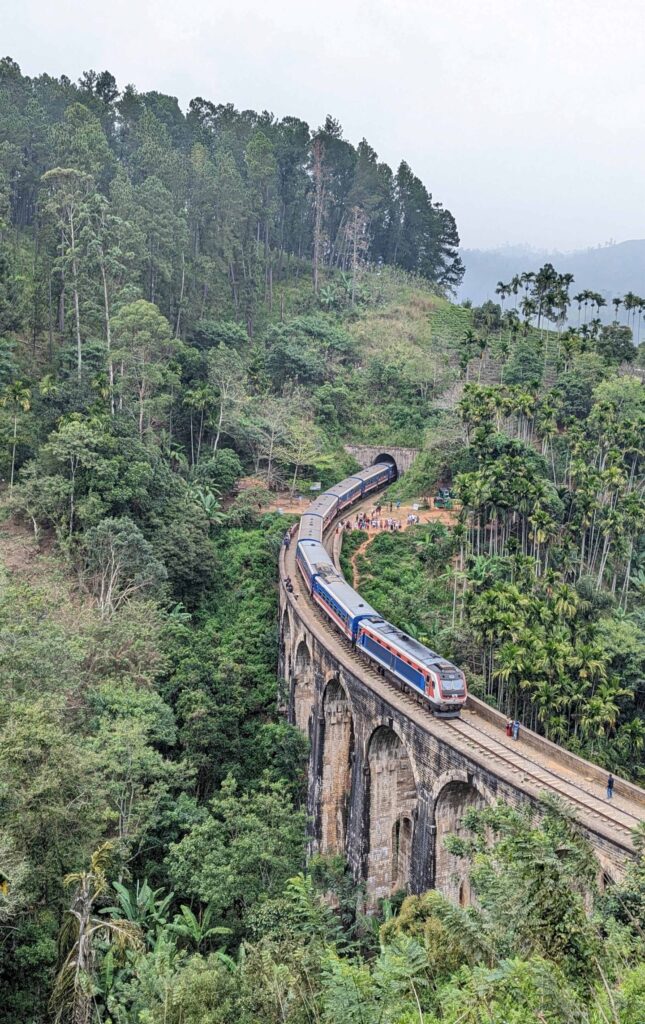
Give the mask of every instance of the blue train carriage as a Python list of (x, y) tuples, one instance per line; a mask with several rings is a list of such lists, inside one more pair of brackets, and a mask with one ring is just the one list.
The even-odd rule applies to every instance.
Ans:
[(393, 464), (385, 463), (378, 463), (368, 468), (357, 473), (356, 477), (360, 478), (363, 482), (363, 495), (368, 493), (394, 480), (396, 476), (396, 469)]
[(378, 614), (346, 581), (334, 567), (332, 572), (324, 570), (314, 576), (312, 596), (328, 617), (346, 637), (355, 643), (361, 621), (367, 616), (374, 617)]
[(298, 542), (312, 541), (321, 543), (323, 534), (323, 520), (321, 515), (317, 514), (309, 514), (308, 512), (301, 516), (298, 535)]
[(324, 496), (331, 495), (336, 497), (338, 502), (335, 514), (339, 514), (342, 510), (356, 501), (362, 496), (364, 482), (358, 474), (347, 478), (325, 492)]
[(326, 493), (319, 496), (314, 503), (310, 504), (301, 518), (298, 539), (303, 540), (315, 540), (322, 541), (323, 532), (337, 513), (338, 505), (338, 499), (336, 495)]
[(326, 528), (337, 513), (338, 509), (338, 500), (337, 495), (325, 492), (318, 497), (306, 510), (306, 514), (313, 515), (319, 515), (323, 521), (323, 528)]
[(459, 669), (417, 641), (409, 637), (396, 627), (378, 616), (375, 620), (365, 620), (360, 624), (357, 637), (357, 647), (403, 682), (425, 696), (432, 706), (435, 713), (449, 718), (458, 715), (467, 698), (465, 677)]
[[(322, 572), (331, 572), (336, 573), (336, 568), (330, 556), (320, 540), (306, 538), (298, 541), (296, 552), (296, 562), (311, 594), (313, 586), (314, 577)], [(322, 520), (318, 517), (314, 521), (320, 524)]]

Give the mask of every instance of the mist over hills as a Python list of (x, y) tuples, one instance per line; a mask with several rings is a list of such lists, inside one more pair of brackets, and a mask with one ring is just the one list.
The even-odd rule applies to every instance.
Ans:
[(514, 275), (526, 271), (535, 271), (547, 261), (552, 263), (560, 273), (573, 273), (575, 277), (573, 292), (579, 288), (586, 288), (600, 292), (609, 301), (616, 295), (624, 295), (628, 290), (642, 295), (645, 291), (645, 238), (566, 253), (535, 249), (528, 246), (506, 246), (493, 250), (461, 249), (461, 257), (467, 271), (457, 293), (458, 300), (470, 299), (474, 304), (480, 304), (488, 298), (496, 299), (495, 290), (498, 280), (508, 282)]

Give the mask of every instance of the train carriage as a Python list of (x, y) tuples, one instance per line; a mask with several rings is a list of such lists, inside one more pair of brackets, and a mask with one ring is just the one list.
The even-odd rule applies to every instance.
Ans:
[(390, 463), (378, 463), (373, 466), (361, 471), (356, 474), (363, 482), (363, 495), (364, 495), (394, 480), (396, 476), (396, 468)]
[(322, 517), (325, 528), (333, 518), (336, 513), (338, 504), (338, 499), (336, 495), (325, 492), (318, 497), (307, 509), (307, 514), (318, 515)]
[(338, 512), (338, 497), (334, 494), (323, 493), (313, 503), (309, 505), (301, 519), (298, 540), (313, 540), (322, 541), (323, 532)]
[(298, 542), (311, 541), (321, 543), (323, 534), (323, 520), (321, 515), (307, 513), (301, 517), (298, 538)]
[(342, 481), (316, 499), (306, 510), (301, 518), (296, 555), (296, 562), (312, 598), (334, 625), (371, 661), (425, 698), (436, 713), (445, 716), (457, 715), (467, 699), (465, 677), (458, 668), (381, 617), (346, 581), (337, 569), (322, 542), (325, 530), (339, 513), (363, 496), (396, 479), (396, 467), (385, 461), (360, 471)]
[(363, 492), (364, 481), (357, 475), (347, 478), (328, 490), (325, 494), (335, 496), (338, 500), (337, 513), (355, 502), (362, 496)]
[(309, 538), (298, 542), (296, 553), (296, 562), (311, 593), (314, 577), (323, 571), (337, 573), (336, 567), (327, 551), (321, 542)]
[(374, 617), (378, 614), (345, 580), (335, 569), (333, 575), (322, 572), (314, 577), (312, 597), (323, 609), (327, 615), (348, 639), (355, 643), (361, 621), (367, 616)]

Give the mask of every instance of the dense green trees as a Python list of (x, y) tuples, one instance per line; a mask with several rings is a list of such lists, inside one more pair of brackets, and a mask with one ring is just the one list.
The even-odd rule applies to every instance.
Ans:
[[(451, 478), (463, 502), (460, 522), (379, 536), (357, 562), (364, 593), (384, 614), (466, 666), (474, 691), (615, 769), (636, 770), (645, 739), (639, 693), (645, 660), (637, 595), (642, 592), (642, 387), (614, 372), (631, 355), (638, 300), (625, 296), (628, 325), (599, 325), (599, 296), (580, 294), (581, 328), (564, 329), (571, 281), (548, 266), (498, 289), (502, 301), (521, 292), (524, 318), (491, 302), (477, 311), (449, 305), (439, 294), (462, 276), (455, 222), (404, 162), (393, 173), (364, 140), (352, 147), (332, 117), (313, 133), (305, 122), (194, 100), (185, 115), (171, 96), (118, 88), (110, 73), (87, 72), (80, 81), (26, 76), (7, 58), (0, 63), (0, 462), (3, 481), (0, 584), (0, 979), (4, 1020), (140, 1023), (178, 1022), (485, 1021), (637, 1021), (644, 984), (637, 968), (643, 900), (642, 866), (590, 916), (580, 893), (589, 853), (557, 814), (539, 827), (502, 807), (472, 821), (473, 839), (457, 850), (468, 859), (478, 910), (452, 908), (434, 894), (380, 909), (387, 927), (363, 916), (364, 895), (340, 859), (304, 864), (306, 739), (278, 715), (276, 566), (287, 518), (266, 510), (272, 489), (305, 490), (313, 479), (329, 485), (356, 468), (341, 446), (348, 440), (424, 447), (413, 471), (398, 487), (416, 496)], [(460, 370), (466, 381), (457, 415), (453, 408)]]
[[(8, 57), (0, 68), (3, 117), (0, 132), (7, 148), (3, 159), (2, 204), (6, 221), (39, 236), (39, 253), (34, 282), (35, 300), (30, 314), (32, 334), (46, 327), (74, 340), (78, 373), (82, 372), (82, 346), (88, 331), (103, 334), (109, 346), (110, 310), (124, 289), (136, 287), (167, 316), (177, 337), (188, 338), (199, 320), (221, 309), (222, 299), (244, 320), (250, 335), (263, 303), (273, 306), (275, 287), (302, 269), (302, 259), (316, 251), (319, 268), (340, 268), (351, 273), (351, 302), (356, 302), (356, 271), (367, 263), (391, 263), (419, 273), (442, 286), (454, 287), (463, 275), (455, 222), (403, 162), (395, 175), (364, 141), (356, 148), (343, 139), (341, 127), (331, 118), (315, 133), (303, 122), (216, 105), (197, 97), (184, 116), (174, 99), (156, 93), (140, 94), (128, 86), (121, 95), (107, 71), (95, 78), (112, 83), (109, 89), (86, 85), (95, 74), (90, 71), (77, 86), (65, 79), (26, 78)], [(3, 242), (7, 262), (6, 288), (19, 268), (11, 244)]]

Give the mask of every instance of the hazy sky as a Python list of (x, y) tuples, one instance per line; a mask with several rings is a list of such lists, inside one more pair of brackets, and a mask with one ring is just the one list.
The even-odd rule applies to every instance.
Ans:
[(645, 0), (451, 0), (223, 0), (114, 0), (96, 5), (75, 0), (0, 0), (0, 50), (16, 59), (26, 74), (65, 74), (74, 79), (87, 68), (111, 70), (121, 86), (131, 81), (141, 90), (155, 89), (177, 95), (183, 107), (195, 95), (245, 108), (269, 109), (278, 116), (297, 115), (316, 127), (328, 112), (337, 117), (353, 143), (365, 136), (383, 159), (395, 166), (402, 157), (456, 216), (463, 245), (488, 247), (507, 242), (566, 249), (645, 236), (645, 210), (641, 181), (645, 167)]

